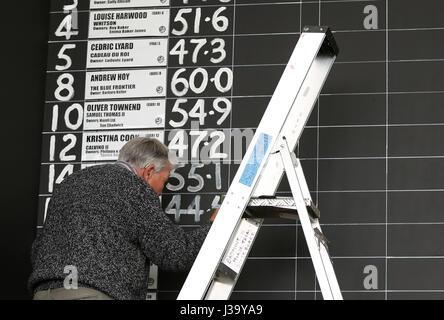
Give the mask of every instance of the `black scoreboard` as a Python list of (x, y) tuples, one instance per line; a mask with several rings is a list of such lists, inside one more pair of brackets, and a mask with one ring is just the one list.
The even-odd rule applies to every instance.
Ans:
[[(340, 49), (340, 53), (306, 127), (296, 152), (302, 163), (312, 196), (321, 211), (321, 221), (341, 288), (345, 299), (444, 298), (444, 279), (440, 271), (444, 263), (444, 199), (444, 149), (441, 142), (444, 131), (444, 61), (444, 24), (439, 14), (444, 8), (442, 1), (385, 0), (357, 1), (151, 0), (53, 0), (51, 4), (38, 218), (38, 227), (42, 226), (54, 186), (70, 174), (85, 167), (115, 161), (122, 146), (134, 137), (147, 136), (157, 138), (179, 154), (182, 165), (173, 172), (162, 196), (162, 204), (167, 215), (185, 228), (191, 228), (208, 219), (227, 190), (302, 30), (304, 25), (325, 25), (331, 28)], [(321, 295), (299, 223), (266, 219), (231, 298), (248, 299), (321, 299)], [(151, 298), (175, 299), (187, 274), (160, 271), (153, 278)], [(277, 194), (290, 195), (288, 183), (284, 180)]]

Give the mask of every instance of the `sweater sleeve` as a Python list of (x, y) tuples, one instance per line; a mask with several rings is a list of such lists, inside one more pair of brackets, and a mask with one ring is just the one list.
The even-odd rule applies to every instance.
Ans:
[(175, 271), (185, 271), (191, 267), (202, 245), (211, 226), (209, 223), (194, 230), (186, 233), (181, 227), (175, 224), (169, 219), (161, 208), (159, 199), (156, 196), (148, 205), (149, 210), (138, 215), (138, 240), (143, 251), (150, 261), (155, 264), (161, 269)]

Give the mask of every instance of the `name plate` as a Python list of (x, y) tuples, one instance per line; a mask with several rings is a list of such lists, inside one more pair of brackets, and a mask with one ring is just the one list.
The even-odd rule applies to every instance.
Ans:
[(162, 142), (164, 139), (164, 132), (161, 130), (145, 130), (143, 131), (132, 131), (90, 132), (84, 132), (82, 142), (82, 161), (98, 161), (117, 160), (121, 148), (129, 141), (136, 137), (148, 137), (155, 138)]
[(138, 7), (161, 6), (168, 6), (170, 2), (169, 0), (90, 0), (90, 9), (100, 9), (119, 8)]
[(143, 39), (121, 40), (99, 40), (89, 41), (88, 45), (87, 62), (87, 68), (99, 68), (132, 67), (149, 67), (166, 66), (168, 53), (168, 39), (157, 38), (155, 39)]
[(169, 9), (157, 9), (145, 10), (142, 9), (138, 10), (124, 10), (102, 11), (90, 11), (89, 38), (143, 37), (146, 36), (167, 36), (169, 28)]
[(127, 70), (115, 71), (86, 72), (85, 99), (102, 99), (125, 98), (131, 98), (156, 97), (165, 96), (166, 92), (166, 68), (162, 69)]
[(165, 115), (165, 100), (139, 100), (135, 101), (111, 101), (89, 102), (85, 104), (84, 113), (84, 130), (99, 130), (122, 129), (151, 128), (163, 128)]

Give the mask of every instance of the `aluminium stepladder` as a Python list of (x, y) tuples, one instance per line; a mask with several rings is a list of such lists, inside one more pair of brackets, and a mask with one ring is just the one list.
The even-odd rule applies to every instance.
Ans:
[[(341, 300), (342, 296), (328, 251), (326, 239), (322, 233), (319, 221), (319, 212), (313, 204), (300, 162), (292, 152), (298, 143), (303, 130), (338, 53), (338, 49), (332, 34), (327, 27), (305, 27), (279, 82), (221, 206), (217, 216), (178, 296), (178, 300), (221, 299), (229, 299), (264, 217), (273, 215), (300, 220), (322, 294), (325, 300)], [(293, 197), (289, 198), (278, 198), (274, 197), (285, 171)]]

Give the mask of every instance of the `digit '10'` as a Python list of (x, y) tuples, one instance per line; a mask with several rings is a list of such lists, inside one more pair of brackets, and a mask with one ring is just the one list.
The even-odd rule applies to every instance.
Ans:
[[(65, 110), (62, 116), (64, 120), (64, 125), (69, 129), (74, 130), (78, 130), (81, 126), (83, 122), (83, 108), (79, 103), (74, 103)], [(59, 156), (61, 161), (76, 161), (76, 155), (67, 155), (67, 152), (71, 150), (76, 145), (77, 139), (75, 135), (71, 134), (65, 134), (62, 138), (64, 142), (70, 142), (66, 147), (62, 149)], [(51, 131), (56, 132), (58, 128), (59, 118), (59, 105), (54, 105), (52, 109), (52, 114)], [(52, 135), (50, 138), (49, 159), (50, 161), (54, 161), (55, 157), (55, 152), (56, 136)]]
[(59, 120), (62, 116), (63, 120), (63, 123), (66, 128), (70, 130), (78, 130), (81, 126), (83, 122), (83, 109), (82, 105), (78, 103), (74, 103), (69, 106), (66, 110), (61, 112), (58, 105), (54, 105), (52, 109), (51, 127), (51, 131), (54, 132), (58, 130)]

